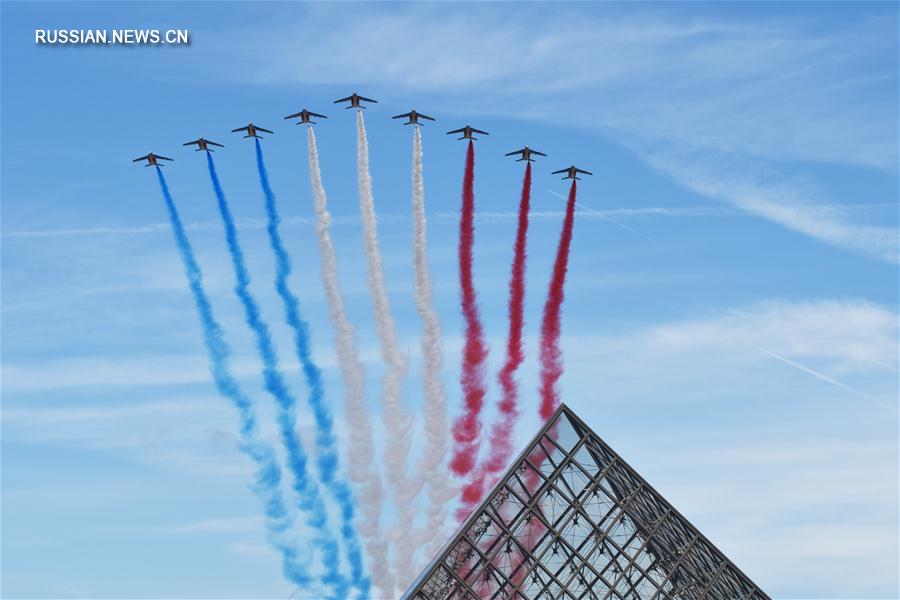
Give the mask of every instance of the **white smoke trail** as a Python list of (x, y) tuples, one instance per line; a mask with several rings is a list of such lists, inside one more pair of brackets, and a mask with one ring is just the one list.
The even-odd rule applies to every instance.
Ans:
[(358, 144), (358, 181), (365, 253), (368, 261), (368, 283), (373, 302), (382, 357), (388, 367), (382, 389), (382, 416), (388, 439), (385, 460), (397, 515), (394, 530), (394, 564), (400, 587), (411, 583), (415, 575), (412, 558), (416, 548), (410, 541), (415, 512), (411, 503), (425, 482), (421, 474), (413, 480), (406, 474), (406, 461), (411, 444), (412, 418), (402, 403), (402, 388), (407, 369), (407, 358), (399, 349), (385, 282), (377, 231), (377, 225), (369, 166), (369, 156), (366, 132), (362, 111), (357, 111)]
[(427, 257), (427, 228), (425, 215), (421, 133), (419, 127), (415, 127), (413, 142), (412, 201), (413, 225), (414, 294), (417, 310), (423, 322), (422, 352), (423, 356), (422, 378), (425, 400), (423, 408), (426, 444), (418, 469), (427, 477), (429, 503), (427, 526), (421, 533), (419, 544), (425, 546), (426, 559), (430, 559), (444, 542), (440, 533), (444, 527), (447, 515), (446, 503), (458, 494), (457, 486), (450, 485), (450, 479), (444, 467), (449, 444), (448, 436), (449, 428), (446, 417), (446, 399), (441, 380), (441, 372), (443, 359), (441, 327), (433, 304), (432, 289)]
[(308, 127), (308, 151), (311, 182), (317, 219), (316, 231), (320, 248), (323, 284), (329, 304), (330, 316), (335, 333), (339, 366), (345, 386), (345, 409), (349, 430), (349, 451), (348, 472), (352, 481), (357, 484), (361, 517), (359, 528), (369, 559), (374, 585), (380, 589), (383, 597), (394, 597), (394, 577), (388, 562), (389, 544), (381, 532), (380, 517), (383, 501), (382, 483), (378, 474), (372, 467), (374, 447), (371, 419), (365, 402), (364, 387), (365, 377), (363, 364), (360, 359), (353, 328), (347, 317), (339, 284), (335, 252), (329, 230), (332, 217), (327, 208), (327, 197), (322, 183), (315, 135), (312, 127)]

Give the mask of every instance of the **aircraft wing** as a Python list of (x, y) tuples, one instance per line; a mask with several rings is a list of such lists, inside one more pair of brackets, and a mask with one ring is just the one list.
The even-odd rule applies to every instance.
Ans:
[(531, 150), (531, 153), (537, 155), (546, 157), (547, 155), (541, 152), (535, 150)]
[(207, 140), (207, 144), (219, 147), (225, 147), (223, 146), (225, 145), (221, 144)]
[(565, 169), (563, 169), (556, 171), (551, 172), (551, 174), (559, 174), (568, 173), (569, 169), (567, 168)]
[[(408, 118), (411, 117), (412, 113), (408, 113), (395, 116), (392, 117), (392, 119)], [(418, 115), (421, 116), (423, 115)]]
[(137, 162), (145, 160), (148, 160), (150, 157), (149, 153), (148, 155), (146, 155), (135, 159), (131, 162)]
[(584, 170), (576, 168), (575, 170), (578, 174), (579, 173), (590, 175), (594, 175), (591, 172)]
[(158, 155), (156, 155), (156, 158), (170, 161), (174, 161), (174, 159)]
[(525, 150), (524, 149), (520, 149), (520, 150), (513, 151), (505, 154), (505, 156), (511, 156), (520, 154), (524, 154)]
[(358, 96), (359, 100), (375, 103), (378, 103), (378, 101), (373, 99), (367, 98), (362, 96)]
[(270, 130), (257, 126), (256, 125), (256, 130), (259, 131), (265, 132), (271, 134), (275, 133), (274, 132)]
[(200, 139), (192, 141), (183, 144), (183, 146), (188, 146), (198, 144), (200, 143)]
[(473, 128), (472, 127), (472, 132), (473, 132), (485, 135), (489, 135), (489, 133), (488, 132)]
[(429, 116), (420, 113), (419, 112), (418, 117), (428, 120), (435, 121), (435, 119)]
[(328, 118), (327, 116), (320, 114), (312, 112), (310, 112), (307, 114), (320, 118)]
[(350, 96), (340, 99), (334, 101), (334, 103), (339, 103), (343, 102), (350, 101), (352, 100), (352, 96)]
[(290, 119), (301, 117), (303, 113), (303, 111), (284, 117), (285, 120)]
[(450, 134), (463, 133), (465, 130), (465, 128), (460, 128), (460, 129), (449, 131), (447, 132), (448, 136)]
[(245, 131), (249, 130), (249, 124), (248, 126), (244, 126), (244, 127), (231, 130), (232, 132), (236, 132)]

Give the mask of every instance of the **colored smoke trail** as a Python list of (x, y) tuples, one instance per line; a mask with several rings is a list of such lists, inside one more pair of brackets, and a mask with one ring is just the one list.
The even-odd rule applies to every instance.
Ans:
[(309, 562), (308, 551), (300, 552), (294, 542), (289, 542), (284, 538), (293, 532), (294, 518), (287, 508), (280, 488), (281, 470), (272, 447), (260, 439), (254, 404), (242, 391), (230, 371), (229, 358), (230, 351), (203, 285), (201, 271), (161, 169), (156, 167), (158, 179), (164, 197), (171, 225), (201, 325), (213, 380), (219, 393), (232, 402), (240, 416), (240, 450), (252, 459), (256, 469), (254, 491), (265, 507), (266, 525), (269, 540), (281, 554), (283, 573), (290, 582), (305, 588), (313, 581), (306, 567)]
[(514, 246), (514, 256), (510, 274), (508, 309), (509, 326), (507, 342), (506, 359), (498, 377), (502, 392), (498, 418), (492, 428), (488, 458), (483, 470), (493, 478), (505, 469), (513, 453), (513, 434), (519, 414), (518, 407), (518, 384), (515, 377), (515, 373), (524, 361), (523, 339), (525, 284), (525, 279), (531, 187), (531, 163), (526, 161), (526, 166), (520, 200), (517, 231)]
[(325, 571), (320, 581), (333, 589), (333, 597), (339, 599), (347, 597), (347, 584), (340, 572), (340, 565), (338, 544), (329, 531), (327, 513), (316, 483), (308, 472), (306, 453), (295, 431), (295, 411), (296, 401), (290, 393), (279, 370), (277, 355), (267, 326), (262, 319), (258, 306), (249, 289), (250, 278), (239, 242), (237, 229), (216, 171), (211, 153), (207, 152), (208, 168), (226, 234), (226, 240), (237, 280), (235, 291), (244, 309), (246, 322), (255, 335), (257, 346), (263, 365), (263, 375), (265, 388), (275, 399), (277, 407), (277, 423), (286, 452), (288, 465), (293, 477), (293, 488), (298, 496), (300, 509), (306, 514), (305, 522), (313, 532), (313, 543), (321, 554), (321, 560)]
[(283, 244), (279, 231), (280, 217), (278, 213), (275, 195), (269, 181), (260, 142), (255, 139), (256, 161), (260, 182), (264, 195), (267, 220), (267, 231), (272, 249), (276, 258), (276, 290), (283, 303), (286, 321), (293, 332), (296, 352), (309, 390), (308, 402), (313, 412), (317, 429), (315, 440), (316, 462), (321, 479), (338, 506), (342, 518), (341, 532), (353, 583), (364, 597), (368, 595), (369, 585), (363, 573), (363, 561), (354, 524), (354, 498), (349, 485), (340, 477), (337, 444), (333, 430), (333, 418), (325, 399), (322, 373), (312, 356), (309, 326), (301, 315), (299, 300), (291, 290), (288, 281), (292, 270), (290, 258)]
[(376, 217), (369, 166), (369, 153), (365, 125), (361, 110), (357, 110), (357, 134), (358, 184), (364, 246), (368, 267), (368, 286), (372, 299), (382, 357), (388, 368), (383, 382), (381, 399), (383, 421), (389, 441), (385, 451), (385, 461), (397, 515), (393, 534), (398, 543), (394, 545), (395, 569), (400, 587), (411, 584), (414, 577), (412, 559), (416, 546), (410, 543), (413, 521), (416, 515), (412, 502), (425, 483), (420, 473), (414, 480), (406, 473), (406, 462), (412, 439), (412, 418), (403, 404), (402, 389), (407, 370), (407, 359), (399, 347), (384, 276), (382, 256), (379, 245)]
[(345, 410), (349, 434), (348, 470), (350, 478), (360, 487), (358, 496), (362, 517), (359, 527), (369, 557), (373, 580), (384, 596), (393, 596), (394, 580), (388, 561), (388, 543), (381, 531), (380, 517), (383, 500), (382, 482), (377, 472), (372, 469), (374, 446), (371, 416), (365, 402), (364, 388), (365, 382), (364, 368), (359, 356), (354, 331), (346, 313), (338, 277), (336, 256), (330, 234), (331, 216), (327, 207), (327, 197), (322, 183), (316, 139), (313, 128), (308, 126), (308, 154), (310, 177), (317, 220), (316, 232), (320, 247), (322, 280), (329, 306), (330, 317), (335, 333), (338, 362), (345, 388)]
[(423, 172), (423, 156), (420, 127), (415, 127), (413, 142), (412, 198), (413, 234), (414, 296), (417, 310), (423, 323), (422, 352), (422, 382), (425, 399), (423, 407), (426, 444), (419, 465), (420, 471), (427, 474), (429, 505), (426, 528), (419, 543), (427, 544), (425, 554), (429, 557), (436, 553), (443, 541), (441, 533), (446, 521), (446, 504), (458, 491), (448, 483), (448, 478), (443, 469), (449, 444), (446, 414), (446, 397), (441, 381), (441, 373), (443, 360), (441, 327), (433, 302), (433, 290), (428, 266), (427, 249), (427, 229), (425, 211)]
[(568, 197), (565, 216), (542, 320), (540, 350), (540, 390), (541, 402), (539, 412), (541, 417), (545, 422), (559, 406), (560, 400), (556, 385), (563, 372), (562, 356), (559, 344), (561, 325), (561, 310), (564, 299), (564, 287), (567, 270), (569, 253), (572, 238), (576, 197), (576, 182), (573, 178)]
[[(464, 412), (455, 421), (453, 427), (454, 446), (451, 461), (451, 468), (456, 475), (465, 477), (473, 471), (480, 446), (480, 417), (485, 394), (485, 365), (487, 351), (478, 310), (473, 280), (474, 210), (474, 146), (471, 139), (468, 144), (462, 195), (462, 207), (459, 236), (459, 264), (461, 295), (461, 306), (466, 325), (461, 378), (464, 397)], [(463, 488), (463, 505), (472, 505), (472, 498), (481, 498), (483, 485), (477, 478)], [(467, 515), (459, 511), (456, 516), (461, 520)]]

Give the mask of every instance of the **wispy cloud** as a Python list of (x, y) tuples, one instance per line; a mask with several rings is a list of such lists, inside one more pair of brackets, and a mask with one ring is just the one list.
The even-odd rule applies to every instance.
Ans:
[(256, 533), (263, 530), (264, 519), (260, 516), (249, 516), (225, 518), (209, 519), (174, 526), (170, 529), (173, 533), (184, 534), (211, 534)]
[(758, 161), (728, 158), (708, 153), (700, 154), (687, 150), (642, 147), (638, 151), (649, 164), (670, 176), (680, 184), (702, 195), (724, 200), (749, 213), (769, 220), (824, 242), (878, 259), (895, 263), (900, 262), (900, 238), (897, 227), (855, 224), (838, 206), (823, 202), (824, 193), (811, 184), (793, 181), (775, 171), (763, 169)]
[[(743, 216), (744, 212), (726, 207), (697, 205), (680, 207), (650, 206), (638, 208), (615, 208), (599, 210), (584, 208), (588, 218), (592, 216), (601, 219), (612, 217), (624, 219), (663, 218), (719, 218)], [(120, 226), (19, 230), (3, 232), (0, 237), (9, 239), (89, 236), (170, 234), (170, 225), (160, 222), (134, 226)], [(511, 221), (518, 218), (517, 212), (507, 211), (503, 212), (482, 212), (475, 216), (479, 221)], [(460, 215), (454, 212), (441, 212), (428, 215), (429, 224), (457, 224)], [(408, 213), (379, 213), (380, 224), (408, 223), (412, 220)], [(282, 227), (314, 227), (314, 220), (300, 217), (285, 217), (281, 223)], [(209, 221), (186, 223), (185, 229), (191, 231), (219, 230), (222, 224)], [(241, 219), (236, 222), (240, 230), (260, 230), (266, 227), (265, 221), (258, 219)], [(333, 216), (332, 226), (357, 227), (361, 224), (358, 216)], [(535, 219), (559, 219), (565, 214), (561, 211), (533, 211), (530, 216)], [(868, 205), (860, 208), (878, 208), (878, 205)]]
[(711, 314), (707, 316), (653, 327), (629, 337), (653, 350), (676, 354), (701, 350), (727, 353), (734, 357), (757, 359), (757, 348), (765, 347), (784, 356), (829, 361), (837, 370), (870, 369), (877, 363), (896, 363), (898, 359), (896, 341), (898, 333), (898, 314), (885, 307), (861, 300), (820, 300), (801, 302), (770, 301)]
[[(859, 300), (821, 300), (800, 302), (769, 301), (645, 327), (616, 334), (569, 334), (564, 342), (568, 363), (564, 389), (591, 390), (598, 379), (605, 382), (606, 390), (644, 405), (662, 403), (672, 407), (684, 402), (718, 404), (723, 408), (746, 398), (748, 389), (765, 390), (768, 397), (781, 398), (796, 384), (803, 394), (790, 393), (797, 407), (823, 395), (823, 386), (814, 378), (787, 379), (790, 374), (760, 348), (844, 385), (834, 385), (836, 395), (852, 399), (858, 393), (896, 412), (897, 371), (890, 366), (898, 363), (898, 314), (890, 308)], [(869, 413), (868, 403), (851, 402), (834, 405), (838, 410), (859, 408), (862, 413)]]
[[(639, 6), (610, 6), (596, 12), (578, 5), (562, 7), (552, 16), (525, 5), (514, 14), (488, 5), (470, 6), (464, 14), (450, 6), (398, 5), (386, 10), (340, 5), (311, 8), (300, 22), (279, 24), (265, 44), (243, 52), (235, 76), (267, 83), (365, 83), (388, 95), (405, 92), (434, 93), (448, 111), (494, 112), (587, 127), (621, 141), (681, 185), (808, 236), (880, 260), (897, 262), (897, 227), (858, 225), (844, 215), (811, 210), (810, 205), (831, 201), (826, 193), (800, 189), (789, 181), (796, 166), (784, 161), (828, 162), (896, 171), (898, 157), (897, 46), (895, 15), (889, 11), (863, 11), (841, 23), (824, 26), (811, 11), (802, 17), (730, 19), (693, 16), (689, 12)], [(756, 180), (744, 176), (763, 161), (770, 175)], [(459, 43), (459, 31), (467, 32), (466, 43)], [(302, 53), (302, 65), (292, 58)]]

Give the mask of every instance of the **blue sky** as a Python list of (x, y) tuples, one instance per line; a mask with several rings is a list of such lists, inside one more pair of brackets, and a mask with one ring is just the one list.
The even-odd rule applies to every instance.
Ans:
[[(387, 118), (414, 107), (439, 119), (423, 129), (431, 266), (445, 338), (445, 386), (456, 415), (460, 340), (455, 243), (464, 146), (443, 133), (469, 122), (492, 133), (477, 144), (476, 280), (494, 368), (502, 361), (506, 291), (521, 167), (502, 155), (526, 143), (551, 155), (536, 164), (527, 294), (528, 359), (521, 373), (525, 413), (516, 436), (522, 444), (536, 431), (536, 335), (567, 187), (548, 172), (575, 163), (595, 173), (581, 185), (563, 323), (563, 398), (611, 445), (774, 598), (894, 598), (898, 596), (898, 12), (894, 3), (355, 4), (243, 3), (2, 3), (2, 590), (4, 597), (286, 597), (293, 591), (266, 541), (257, 501), (249, 489), (250, 465), (235, 447), (236, 415), (211, 385), (199, 328), (152, 171), (129, 161), (151, 150), (177, 159), (165, 170), (235, 355), (235, 370), (269, 417), (250, 334), (243, 323), (203, 158), (180, 145), (201, 135), (228, 145), (215, 158), (238, 220), (257, 295), (298, 395), (303, 391), (272, 283), (274, 271), (250, 144), (227, 131), (251, 120), (277, 132), (263, 143), (295, 270), (292, 285), (302, 300), (342, 433), (341, 390), (319, 269), (303, 130), (281, 119), (305, 106), (330, 116), (317, 130), (344, 292), (366, 361), (372, 411), (383, 372), (367, 289), (357, 208), (354, 119), (330, 102), (355, 90), (381, 101), (366, 113), (386, 275), (401, 337), (413, 363), (405, 392), (410, 408), (419, 408), (419, 321), (414, 309), (410, 257), (410, 131)], [(190, 28), (190, 47), (34, 47), (37, 28)]]

